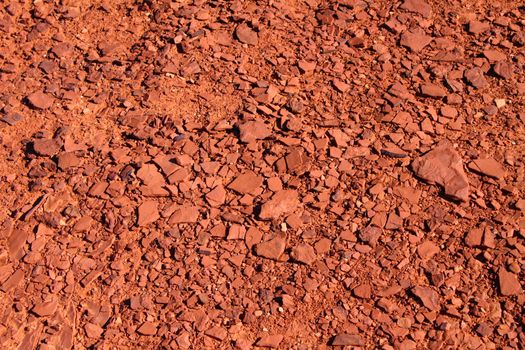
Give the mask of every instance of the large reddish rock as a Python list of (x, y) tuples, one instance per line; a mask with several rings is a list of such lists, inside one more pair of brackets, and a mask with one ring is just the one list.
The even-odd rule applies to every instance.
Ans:
[(262, 185), (263, 179), (252, 171), (248, 171), (236, 177), (228, 186), (228, 188), (242, 194), (253, 194)]
[(269, 259), (278, 260), (281, 255), (283, 254), (286, 247), (286, 236), (283, 234), (277, 234), (273, 239), (260, 243), (255, 246), (255, 251), (256, 255)]
[(52, 96), (42, 92), (36, 92), (31, 94), (26, 98), (29, 103), (33, 108), (42, 110), (49, 109), (53, 104), (53, 98)]
[(440, 309), (440, 305), (439, 294), (431, 288), (421, 286), (417, 286), (412, 289), (413, 294), (420, 299), (424, 306), (433, 311), (437, 311)]
[(306, 243), (301, 243), (293, 248), (291, 252), (291, 257), (296, 261), (307, 265), (311, 265), (316, 259), (316, 254), (314, 248), (310, 245)]
[(429, 97), (440, 98), (446, 96), (446, 92), (445, 89), (440, 86), (436, 84), (430, 83), (426, 83), (421, 86), (421, 93), (425, 96)]
[(235, 34), (236, 38), (242, 43), (250, 45), (256, 45), (258, 42), (258, 34), (245, 23), (243, 23), (236, 27)]
[(463, 162), (460, 156), (450, 143), (445, 141), (438, 144), (435, 148), (424, 155), (416, 159), (412, 162), (411, 167), (416, 176), (431, 184), (436, 184), (443, 187), (445, 195), (453, 199), (461, 201), (467, 201), (469, 196), (469, 186), (468, 179), (463, 168)]
[(226, 339), (228, 332), (225, 328), (217, 326), (215, 326), (205, 331), (205, 335), (206, 335), (219, 341)]
[(485, 159), (478, 159), (471, 162), (468, 166), (469, 169), (476, 172), (493, 178), (500, 179), (505, 176), (505, 170), (501, 164), (495, 160), (491, 158)]
[(140, 205), (138, 209), (138, 215), (137, 226), (146, 226), (154, 222), (160, 218), (158, 210), (158, 206), (157, 202), (153, 201), (146, 201)]
[(36, 315), (41, 317), (50, 316), (54, 314), (56, 310), (58, 305), (58, 301), (56, 297), (51, 297), (50, 299), (39, 303), (35, 304), (31, 310)]
[(356, 297), (364, 299), (368, 299), (371, 298), (372, 294), (372, 289), (371, 285), (367, 283), (364, 283), (359, 285), (353, 289), (353, 293)]
[(9, 254), (12, 259), (20, 259), (24, 256), (25, 252), (24, 251), (24, 247), (29, 236), (29, 232), (26, 230), (13, 230), (12, 234), (9, 237), (7, 241), (7, 246)]
[(165, 180), (163, 175), (162, 175), (154, 164), (144, 164), (137, 172), (137, 177), (143, 181), (146, 186), (159, 186), (165, 184)]
[(257, 120), (248, 121), (243, 123), (239, 126), (239, 137), (242, 143), (251, 143), (257, 140), (264, 139), (271, 135), (271, 130), (268, 125), (266, 125), (263, 121)]
[(517, 275), (513, 273), (508, 271), (502, 267), (499, 271), (498, 275), (498, 279), (500, 291), (502, 295), (506, 296), (515, 295), (522, 293), (523, 291)]
[(298, 194), (296, 190), (281, 190), (274, 195), (271, 199), (262, 205), (260, 213), (259, 218), (263, 220), (268, 220), (275, 219), (279, 217), (284, 214), (292, 212), (299, 204), (299, 199)]
[(505, 61), (499, 61), (494, 64), (493, 68), (493, 72), (500, 78), (504, 79), (508, 79), (512, 78), (514, 72), (512, 71), (514, 70), (513, 65)]
[(155, 323), (151, 322), (145, 322), (137, 329), (137, 333), (141, 334), (142, 335), (151, 336), (156, 334), (157, 332), (157, 326)]
[(427, 35), (422, 29), (418, 28), (412, 31), (407, 31), (403, 33), (400, 39), (400, 44), (405, 47), (409, 48), (413, 52), (419, 52), (428, 45), (429, 45), (433, 38)]
[(217, 186), (209, 192), (207, 193), (205, 197), (208, 203), (213, 207), (218, 207), (224, 204), (226, 200), (226, 191), (222, 185), (218, 185), (220, 186)]
[(343, 333), (336, 335), (333, 339), (331, 343), (332, 346), (358, 346), (360, 347), (365, 345), (363, 338), (360, 335), (356, 334), (352, 334)]
[(84, 329), (86, 333), (87, 337), (96, 339), (100, 338), (100, 337), (104, 331), (104, 329), (97, 324), (91, 323), (89, 322), (85, 324)]
[(471, 20), (469, 23), (468, 28), (468, 32), (472, 34), (480, 34), (489, 30), (490, 28), (490, 24), (486, 22), (482, 22), (477, 20)]
[(431, 6), (426, 2), (423, 0), (405, 0), (401, 6), (399, 7), (402, 9), (406, 10), (410, 12), (417, 13), (426, 18), (430, 17), (432, 10)]
[(467, 81), (474, 87), (478, 89), (481, 89), (487, 87), (489, 83), (485, 77), (483, 72), (480, 68), (476, 67), (475, 68), (469, 69), (464, 71), (464, 76)]
[(60, 150), (60, 146), (56, 140), (52, 139), (38, 139), (33, 142), (33, 149), (36, 154), (40, 156), (52, 156), (56, 154)]
[(439, 246), (434, 243), (430, 241), (425, 241), (418, 246), (417, 251), (417, 252), (421, 259), (426, 260), (428, 260), (432, 258), (432, 257), (440, 252), (440, 250)]
[(24, 280), (24, 276), (25, 276), (24, 272), (22, 269), (18, 269), (5, 281), (4, 281), (0, 287), (0, 291), (7, 292), (16, 287)]
[(199, 215), (199, 208), (195, 206), (185, 206), (181, 207), (174, 211), (170, 218), (168, 224), (194, 223), (198, 221)]
[(284, 338), (284, 336), (279, 334), (270, 334), (262, 337), (257, 341), (256, 346), (261, 347), (275, 349), (279, 348), (279, 344), (281, 343)]

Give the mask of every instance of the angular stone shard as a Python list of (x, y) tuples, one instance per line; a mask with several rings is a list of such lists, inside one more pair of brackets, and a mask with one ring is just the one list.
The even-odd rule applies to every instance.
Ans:
[(426, 35), (422, 29), (414, 29), (416, 30), (406, 32), (401, 35), (400, 42), (401, 45), (408, 48), (413, 52), (419, 52), (428, 45), (429, 45), (433, 38), (427, 35)]
[(478, 173), (491, 177), (498, 179), (503, 178), (505, 174), (505, 170), (501, 164), (492, 158), (486, 159), (478, 159), (471, 162), (468, 166), (469, 169)]
[(269, 259), (276, 260), (283, 254), (286, 247), (286, 236), (283, 234), (278, 234), (271, 240), (260, 243), (255, 246), (255, 251), (256, 255)]
[(196, 223), (199, 217), (199, 208), (195, 206), (188, 206), (186, 207), (181, 207), (174, 212), (171, 216), (168, 223), (170, 224), (191, 223)]
[(256, 190), (262, 185), (263, 179), (252, 171), (248, 171), (236, 177), (227, 187), (230, 189), (242, 194), (251, 194)]
[(245, 23), (242, 23), (237, 27), (235, 31), (235, 35), (240, 42), (245, 44), (252, 45), (257, 45), (258, 41), (258, 34), (253, 30)]
[(269, 127), (264, 122), (260, 121), (247, 121), (239, 126), (239, 137), (241, 142), (245, 143), (249, 143), (253, 142), (257, 140), (264, 139), (271, 135), (271, 131)]
[(500, 293), (505, 296), (516, 295), (522, 293), (523, 291), (517, 275), (508, 271), (503, 267), (499, 271), (498, 276), (498, 280), (500, 289)]
[(445, 195), (455, 200), (463, 201), (467, 201), (469, 196), (469, 186), (468, 179), (463, 168), (463, 162), (460, 156), (450, 143), (446, 141), (438, 144), (435, 148), (412, 162), (411, 167), (416, 176), (431, 184), (436, 184), (442, 187)]
[(28, 96), (27, 100), (32, 107), (36, 109), (42, 110), (49, 109), (53, 104), (53, 97), (50, 95), (46, 94), (42, 92), (35, 92)]
[(332, 346), (364, 346), (365, 344), (363, 338), (359, 335), (355, 334), (351, 334), (344, 333), (340, 334), (339, 334), (334, 337), (331, 343)]
[(284, 214), (289, 213), (295, 209), (299, 204), (298, 194), (296, 190), (281, 190), (274, 195), (271, 199), (262, 205), (260, 213), (259, 218), (263, 220), (268, 220), (275, 219)]
[(406, 10), (410, 12), (417, 13), (426, 18), (430, 17), (432, 10), (431, 6), (426, 2), (423, 0), (405, 0), (403, 4), (399, 7), (402, 9)]
[(156, 201), (146, 201), (139, 206), (138, 211), (138, 216), (137, 225), (143, 227), (141, 226), (146, 226), (154, 222), (160, 218), (158, 210), (158, 205)]
[(316, 259), (316, 256), (314, 248), (310, 245), (306, 243), (302, 243), (294, 247), (291, 252), (291, 257), (296, 261), (307, 265), (311, 265)]
[(420, 299), (424, 306), (433, 311), (438, 311), (440, 308), (440, 302), (438, 293), (430, 288), (421, 286), (417, 286), (412, 289), (412, 291), (416, 297), (417, 296)]

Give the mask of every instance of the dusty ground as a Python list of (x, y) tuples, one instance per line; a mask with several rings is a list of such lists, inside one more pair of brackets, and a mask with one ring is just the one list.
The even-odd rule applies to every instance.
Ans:
[(359, 0), (203, 1), (121, 0), (5, 1), (0, 4), (0, 339), (2, 349), (326, 349), (523, 349), (525, 345), (525, 259), (525, 7), (518, 1)]

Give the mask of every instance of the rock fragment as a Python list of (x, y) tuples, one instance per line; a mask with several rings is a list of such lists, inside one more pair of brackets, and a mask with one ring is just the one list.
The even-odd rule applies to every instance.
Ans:
[(209, 329), (204, 334), (219, 341), (225, 340), (228, 334), (227, 330), (224, 328), (222, 327), (216, 326)]
[(410, 12), (417, 13), (426, 18), (430, 17), (432, 9), (430, 5), (426, 2), (423, 0), (405, 0), (403, 4), (399, 7), (402, 9), (406, 10)]
[(417, 296), (420, 299), (424, 306), (433, 311), (437, 311), (440, 309), (440, 305), (439, 296), (437, 292), (428, 287), (417, 286), (412, 289), (412, 291), (416, 297)]
[(12, 289), (17, 287), (24, 279), (24, 271), (21, 269), (17, 269), (5, 282), (4, 281), (0, 287), (1, 292), (8, 292)]
[(455, 200), (463, 201), (467, 201), (469, 196), (469, 186), (468, 179), (463, 168), (463, 162), (460, 156), (454, 148), (447, 142), (441, 142), (432, 150), (412, 162), (411, 166), (416, 176), (431, 184), (437, 184), (443, 188), (445, 195)]
[(157, 332), (157, 326), (155, 323), (151, 322), (145, 322), (137, 329), (137, 333), (142, 334), (140, 335), (152, 336), (156, 334)]
[(20, 259), (24, 256), (25, 252), (24, 251), (24, 247), (29, 236), (29, 232), (26, 230), (17, 230), (17, 229), (12, 232), (7, 241), (7, 245), (9, 256), (13, 259)]
[(431, 43), (432, 37), (425, 34), (423, 30), (419, 28), (412, 31), (406, 31), (401, 35), (400, 44), (405, 47), (409, 48), (413, 52), (419, 52), (424, 48)]
[(372, 294), (372, 290), (371, 285), (367, 283), (364, 283), (359, 285), (353, 289), (353, 294), (357, 297), (363, 299), (367, 299), (371, 298)]
[(473, 171), (497, 179), (502, 179), (505, 175), (505, 170), (501, 164), (492, 158), (485, 159), (478, 159), (473, 161), (469, 163), (468, 168)]
[(283, 234), (277, 234), (273, 239), (260, 243), (255, 246), (255, 251), (256, 255), (269, 259), (276, 260), (283, 254), (286, 247), (286, 236)]
[(333, 82), (333, 84), (336, 90), (342, 93), (346, 93), (350, 88), (350, 85), (346, 83), (339, 79), (334, 79)]
[(160, 218), (158, 210), (158, 203), (155, 201), (145, 201), (139, 206), (138, 211), (138, 216), (137, 225), (141, 227), (146, 226), (154, 222)]
[(239, 127), (239, 137), (242, 143), (251, 143), (257, 140), (265, 139), (271, 135), (271, 131), (269, 127), (264, 122), (259, 120), (249, 121), (242, 123)]
[(87, 337), (95, 339), (101, 338), (100, 337), (104, 331), (104, 329), (98, 325), (90, 322), (88, 322), (84, 327)]
[(275, 219), (279, 217), (284, 214), (292, 212), (299, 204), (298, 192), (295, 190), (281, 190), (275, 194), (272, 198), (261, 206), (261, 210), (259, 216), (260, 219), (264, 220), (268, 220)]
[(170, 224), (193, 223), (197, 222), (199, 215), (199, 208), (195, 206), (183, 206), (174, 211), (170, 218), (168, 222)]
[(334, 337), (331, 343), (332, 346), (356, 346), (360, 347), (365, 345), (363, 338), (359, 335), (355, 334), (351, 334), (344, 333), (340, 334), (339, 334)]
[(487, 49), (483, 51), (483, 55), (492, 63), (493, 62), (503, 61), (507, 58), (505, 54), (500, 51)]
[(258, 41), (258, 34), (245, 23), (241, 23), (243, 24), (238, 25), (235, 31), (235, 34), (238, 40), (242, 43), (250, 45), (257, 45)]
[(157, 167), (153, 164), (144, 164), (137, 172), (137, 177), (143, 181), (146, 186), (160, 186), (166, 183), (163, 175), (159, 171)]
[(513, 273), (508, 271), (503, 267), (498, 271), (498, 278), (500, 293), (505, 296), (509, 296), (514, 295), (521, 294), (523, 291), (517, 275)]
[(279, 348), (279, 344), (281, 343), (284, 338), (284, 336), (279, 334), (274, 334), (272, 335), (266, 335), (262, 337), (257, 341), (255, 345), (260, 347), (276, 349)]
[(17, 113), (11, 113), (1, 117), (0, 120), (1, 121), (11, 126), (13, 126), (17, 124), (23, 120), (24, 118), (21, 114)]
[(33, 313), (40, 317), (50, 316), (54, 314), (56, 310), (58, 305), (58, 301), (56, 297), (53, 297), (49, 300), (45, 301), (35, 304), (31, 310)]
[(75, 155), (74, 152), (66, 152), (58, 155), (57, 159), (58, 167), (63, 170), (70, 168), (78, 167), (81, 163), (81, 162), (80, 158)]
[(428, 260), (438, 253), (439, 253), (440, 249), (436, 244), (430, 241), (425, 241), (418, 246), (417, 251), (418, 254), (422, 260)]
[(226, 191), (222, 185), (219, 185), (209, 192), (205, 196), (208, 203), (213, 207), (218, 207), (224, 204), (226, 199)]
[(470, 247), (476, 247), (481, 245), (483, 237), (483, 230), (479, 228), (474, 228), (470, 230), (469, 231), (465, 237), (465, 244)]
[(465, 78), (469, 84), (470, 84), (477, 89), (481, 89), (486, 87), (488, 86), (488, 82), (484, 75), (483, 71), (480, 68), (476, 67), (471, 69), (465, 70), (464, 75)]
[(58, 143), (55, 139), (38, 139), (33, 142), (33, 149), (36, 154), (40, 156), (45, 156), (49, 157), (55, 155), (60, 149), (60, 147)]
[(292, 258), (298, 262), (308, 265), (311, 265), (316, 259), (316, 254), (314, 248), (310, 245), (306, 243), (301, 243), (293, 248), (290, 255)]
[(428, 83), (421, 85), (421, 92), (424, 96), (437, 98), (441, 98), (446, 96), (446, 91), (440, 86), (436, 84)]
[(242, 194), (252, 194), (258, 189), (259, 189), (263, 182), (263, 179), (252, 171), (248, 171), (241, 174), (236, 177), (227, 187), (230, 189)]
[(513, 74), (513, 65), (505, 61), (499, 61), (494, 64), (493, 69), (493, 71), (497, 77), (504, 79), (508, 79), (512, 78)]
[(32, 107), (36, 109), (43, 110), (49, 109), (53, 104), (53, 98), (52, 96), (42, 92), (37, 92), (30, 94), (27, 98), (27, 100)]
[(469, 22), (468, 29), (469, 33), (474, 34), (480, 34), (490, 29), (490, 24), (485, 22), (483, 22), (476, 20), (472, 20)]

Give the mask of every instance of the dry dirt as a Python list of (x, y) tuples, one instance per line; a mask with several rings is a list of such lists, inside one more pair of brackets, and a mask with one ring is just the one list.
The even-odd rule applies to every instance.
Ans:
[(520, 1), (368, 0), (191, 1), (141, 0), (5, 0), (0, 3), (0, 341), (1, 349), (368, 349), (521, 349), (525, 348), (525, 7)]

